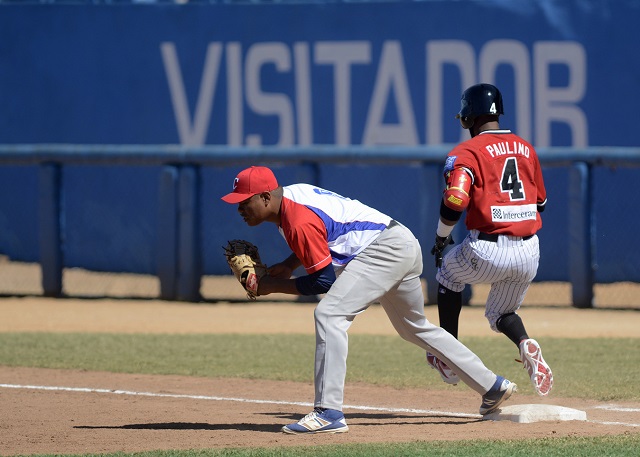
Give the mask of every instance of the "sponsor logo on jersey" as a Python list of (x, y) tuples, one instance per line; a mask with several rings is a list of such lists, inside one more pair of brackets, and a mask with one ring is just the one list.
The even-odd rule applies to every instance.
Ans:
[(491, 214), (493, 222), (516, 222), (530, 220), (536, 220), (537, 214), (537, 209), (535, 204), (529, 204), (525, 205), (491, 206)]
[(325, 189), (319, 188), (314, 188), (313, 191), (317, 194), (322, 195), (331, 196), (343, 199), (349, 199), (346, 197), (344, 197), (334, 192)]

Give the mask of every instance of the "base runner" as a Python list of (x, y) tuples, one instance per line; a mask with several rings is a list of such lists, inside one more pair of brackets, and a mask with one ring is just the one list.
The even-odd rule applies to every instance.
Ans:
[[(459, 318), (462, 306), (462, 292), (466, 284), (488, 283), (492, 285), (486, 304), (485, 315), (494, 331), (503, 333), (518, 346), (521, 359), (538, 394), (543, 396), (549, 394), (553, 385), (553, 375), (536, 340), (530, 338), (517, 312), (533, 279), (536, 275), (540, 256), (537, 232), (542, 226), (540, 214), (544, 209), (547, 201), (543, 177), (537, 154), (532, 145), (509, 130), (500, 128), (498, 118), (504, 112), (501, 92), (492, 84), (478, 84), (468, 88), (462, 95), (460, 112), (456, 116), (464, 129), (469, 129), (471, 138), (455, 147), (448, 155), (444, 169), (446, 184), (441, 205), (435, 244), (431, 252), (436, 258), (440, 326), (457, 338)], [(444, 381), (455, 385), (458, 381), (456, 373), (434, 354), (427, 352), (427, 362), (439, 371)], [(468, 236), (443, 257), (444, 248), (453, 243), (451, 232), (465, 210)]]

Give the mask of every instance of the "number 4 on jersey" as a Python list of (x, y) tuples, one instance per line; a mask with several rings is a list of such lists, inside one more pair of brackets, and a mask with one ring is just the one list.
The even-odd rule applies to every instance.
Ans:
[(503, 169), (501, 183), (501, 192), (509, 192), (509, 197), (511, 201), (521, 200), (525, 199), (525, 195), (522, 182), (519, 178), (517, 160), (512, 157), (506, 159)]

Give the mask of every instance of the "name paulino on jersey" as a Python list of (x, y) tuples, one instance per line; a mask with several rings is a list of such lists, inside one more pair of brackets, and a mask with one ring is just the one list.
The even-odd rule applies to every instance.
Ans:
[(525, 205), (494, 206), (491, 207), (492, 222), (515, 222), (529, 220), (536, 220), (537, 214), (537, 208), (535, 204), (529, 204)]
[(486, 149), (491, 156), (493, 158), (505, 155), (521, 155), (529, 159), (530, 154), (530, 150), (528, 146), (517, 141), (513, 141), (513, 143), (507, 142), (501, 142), (486, 146)]

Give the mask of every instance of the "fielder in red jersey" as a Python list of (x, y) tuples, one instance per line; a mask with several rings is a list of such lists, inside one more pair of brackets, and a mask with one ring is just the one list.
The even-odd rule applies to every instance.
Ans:
[[(502, 97), (499, 90), (491, 84), (477, 84), (464, 91), (461, 100), (461, 109), (457, 116), (463, 128), (469, 130), (471, 138), (457, 146), (448, 155), (444, 169), (446, 184), (441, 205), (435, 243), (431, 251), (436, 260), (438, 287), (438, 308), (441, 327), (457, 338), (459, 318), (462, 306), (462, 292), (467, 284), (489, 283), (491, 287), (485, 308), (485, 315), (492, 329), (505, 335), (518, 346), (521, 358), (536, 392), (542, 396), (547, 395), (553, 387), (553, 373), (543, 357), (539, 343), (528, 335), (521, 318), (517, 313), (537, 272), (540, 254), (537, 232), (542, 226), (541, 214), (547, 202), (543, 176), (538, 157), (532, 145), (509, 130), (501, 129), (498, 120), (503, 111)], [(444, 248), (453, 243), (451, 232), (465, 210), (469, 234), (461, 243), (443, 255)], [(453, 384), (458, 381), (455, 372), (435, 356), (427, 352), (427, 362), (440, 372), (444, 381)]]
[[(241, 171), (234, 180), (232, 192), (222, 197), (223, 201), (237, 205), (238, 212), (247, 225), (256, 226), (264, 222), (274, 223), (293, 252), (282, 261), (270, 266), (266, 275), (261, 277), (255, 288), (257, 296), (279, 293), (302, 295), (324, 294), (313, 312), (316, 331), (314, 373), (315, 398), (314, 410), (295, 423), (285, 425), (281, 430), (288, 434), (343, 433), (349, 431), (343, 410), (349, 338), (347, 332), (354, 320), (374, 302), (380, 303), (398, 334), (404, 339), (435, 355), (445, 366), (454, 368), (458, 377), (482, 396), (480, 415), (491, 414), (518, 389), (516, 385), (489, 370), (478, 357), (447, 331), (429, 322), (424, 315), (424, 297), (421, 284), (423, 261), (420, 243), (410, 230), (387, 215), (359, 201), (316, 186), (303, 183), (280, 186), (272, 170), (266, 167), (253, 166)], [(295, 277), (292, 273), (302, 265), (308, 274)]]

